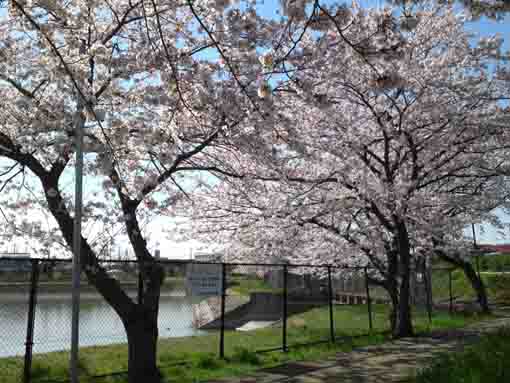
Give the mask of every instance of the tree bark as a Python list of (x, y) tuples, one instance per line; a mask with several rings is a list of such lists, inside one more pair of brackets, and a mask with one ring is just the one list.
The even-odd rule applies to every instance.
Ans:
[(393, 281), (388, 281), (388, 286), (386, 289), (388, 293), (391, 300), (391, 308), (390, 312), (389, 317), (391, 332), (394, 335), (397, 323), (397, 318), (399, 303), (399, 297), (398, 290), (396, 286), (396, 279)]
[(399, 297), (398, 304), (398, 311), (395, 317), (395, 322), (392, 331), (394, 337), (396, 338), (413, 336), (414, 332), (411, 315), (410, 294), (410, 272), (411, 258), (409, 238), (406, 225), (403, 221), (398, 221), (396, 228), (396, 238), (398, 249), (398, 263), (399, 267), (397, 280)]
[(388, 276), (385, 280), (379, 283), (387, 292), (391, 302), (391, 307), (389, 317), (391, 332), (393, 337), (396, 338), (413, 336), (414, 333), (412, 325), (411, 311), (409, 303), (402, 308), (400, 297), (401, 295), (401, 289), (399, 289), (399, 284), (395, 276)]
[(391, 308), (389, 318), (392, 336), (396, 338), (412, 336), (413, 334), (410, 305), (410, 251), (409, 242), (405, 225), (397, 226), (392, 241), (385, 246), (385, 251), (387, 262), (387, 272), (384, 272), (384, 279), (380, 284), (386, 289), (391, 301)]
[(395, 316), (395, 322), (393, 326), (392, 333), (394, 338), (406, 337), (410, 337), (414, 335), (414, 333), (411, 315), (411, 308), (409, 300), (409, 280), (406, 282), (402, 281), (400, 288), (400, 298), (398, 301), (398, 312)]
[(153, 312), (149, 311), (138, 305), (136, 310), (124, 324), (128, 340), (128, 383), (161, 383), (161, 376), (157, 364), (157, 345), (158, 333), (157, 316)]

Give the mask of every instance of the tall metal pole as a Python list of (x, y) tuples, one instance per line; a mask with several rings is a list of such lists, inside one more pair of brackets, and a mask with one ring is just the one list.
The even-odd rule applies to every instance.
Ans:
[(366, 297), (367, 303), (368, 315), (369, 323), (369, 327), (370, 331), (374, 331), (373, 330), (372, 307), (370, 293), (369, 281), (368, 272), (368, 267), (364, 267), (365, 283)]
[(80, 294), (80, 283), (81, 267), (80, 263), (81, 249), (81, 232), (82, 210), (83, 172), (83, 127), (82, 106), (80, 101), (78, 104), (74, 135), (76, 142), (76, 156), (75, 179), (75, 209), (73, 235), (72, 294), (72, 312), (71, 335), (70, 375), (72, 383), (79, 383), (78, 374), (78, 359), (79, 337), (79, 316)]
[(37, 298), (37, 291), (39, 276), (39, 261), (32, 261), (31, 280), (31, 284), (29, 300), (29, 309), (27, 323), (26, 341), (25, 345), (24, 374), (24, 383), (30, 383), (31, 379), (31, 367), (32, 363), (33, 343), (34, 331), (35, 317), (35, 313)]
[(476, 235), (475, 228), (475, 224), (473, 223), (471, 224), (472, 228), (473, 240), (473, 245), (476, 250), (477, 247)]
[(225, 314), (226, 292), (226, 264), (222, 263), (222, 280), (221, 311), (221, 317), (220, 340), (220, 358), (225, 359)]
[(449, 308), (449, 313), (452, 314), (453, 310), (453, 296), (452, 277), (452, 271), (453, 270), (449, 269)]
[(282, 335), (282, 346), (283, 352), (287, 352), (288, 351), (287, 344), (287, 318), (288, 314), (287, 307), (287, 296), (288, 292), (287, 288), (288, 280), (288, 268), (286, 264), (283, 267), (283, 312)]
[(427, 300), (427, 310), (429, 322), (430, 325), (432, 322), (432, 304), (433, 304), (432, 300), (431, 279), (431, 274), (426, 266), (424, 271), (423, 269), (423, 271), (424, 279), (426, 292)]
[(330, 335), (331, 342), (335, 343), (335, 333), (334, 323), (333, 302), (333, 294), (332, 277), (332, 273), (331, 266), (328, 266), (328, 295), (329, 305)]

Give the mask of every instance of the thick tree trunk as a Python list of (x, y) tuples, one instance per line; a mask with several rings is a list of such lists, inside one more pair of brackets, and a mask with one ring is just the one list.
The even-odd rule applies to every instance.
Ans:
[(391, 328), (391, 332), (394, 338), (406, 337), (413, 336), (413, 331), (410, 306), (409, 302), (406, 304), (401, 301), (401, 290), (397, 286), (398, 284), (396, 280), (394, 282), (386, 281), (389, 283), (385, 286), (391, 301), (391, 308), (389, 318)]
[(124, 321), (124, 325), (127, 333), (128, 341), (128, 383), (157, 383), (161, 382), (161, 376), (157, 366), (158, 315), (159, 309), (160, 288), (164, 279), (164, 271), (161, 265), (151, 260), (148, 262), (141, 262), (140, 267), (145, 281), (141, 301)]
[(409, 300), (409, 283), (406, 287), (401, 286), (400, 291), (400, 298), (398, 302), (398, 310), (394, 317), (395, 322), (393, 323), (392, 332), (393, 337), (397, 338), (404, 337), (409, 337), (414, 335), (411, 314), (411, 308)]
[(411, 258), (409, 238), (406, 226), (404, 222), (399, 222), (396, 230), (398, 249), (399, 270), (398, 274), (399, 278), (397, 279), (398, 283), (399, 298), (398, 303), (398, 310), (395, 316), (395, 322), (392, 330), (393, 336), (397, 338), (402, 337), (408, 337), (414, 335), (411, 313), (410, 296), (410, 270)]
[(399, 296), (398, 291), (396, 287), (396, 280), (394, 281), (389, 283), (388, 287), (386, 289), (390, 297), (391, 301), (391, 308), (389, 318), (391, 330), (392, 334), (396, 333), (395, 332), (397, 321), (399, 302)]
[(157, 317), (143, 311), (134, 314), (134, 318), (130, 318), (129, 322), (125, 324), (128, 340), (128, 383), (161, 383), (161, 376), (157, 366), (157, 344), (158, 334)]

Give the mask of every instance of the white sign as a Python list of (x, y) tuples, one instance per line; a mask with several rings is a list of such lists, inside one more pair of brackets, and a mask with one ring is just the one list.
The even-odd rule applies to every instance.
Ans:
[(201, 296), (222, 295), (222, 264), (209, 264), (191, 263), (187, 266), (186, 279), (186, 283), (188, 294)]

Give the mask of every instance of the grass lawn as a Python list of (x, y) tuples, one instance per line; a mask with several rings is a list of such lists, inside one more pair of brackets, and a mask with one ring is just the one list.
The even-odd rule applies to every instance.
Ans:
[[(497, 272), (502, 271), (506, 271), (504, 270), (510, 271), (510, 254), (500, 254), (496, 255), (490, 255), (480, 256), (479, 263), (481, 271), (495, 271)], [(474, 263), (476, 266), (476, 261)]]
[[(158, 356), (160, 365), (167, 382), (176, 382), (183, 383), (229, 376), (248, 374), (260, 368), (272, 366), (288, 360), (318, 359), (341, 351), (349, 351), (354, 347), (382, 342), (388, 339), (388, 307), (384, 305), (374, 305), (374, 332), (370, 334), (368, 328), (367, 306), (334, 306), (335, 333), (338, 343), (294, 348), (287, 353), (275, 352), (257, 354), (253, 351), (281, 346), (282, 327), (273, 327), (245, 333), (230, 331), (225, 334), (225, 348), (227, 361), (217, 359), (219, 339), (219, 333), (215, 332), (208, 335), (182, 338), (162, 339), (159, 343)], [(127, 348), (125, 344), (82, 348), (80, 352), (80, 360), (82, 375), (80, 382), (125, 382), (125, 375), (98, 379), (91, 377), (127, 369)], [(288, 345), (329, 339), (329, 316), (328, 307), (314, 309), (302, 314), (290, 317), (288, 321)], [(33, 370), (33, 382), (49, 381), (54, 382), (67, 379), (69, 352), (54, 352), (34, 355)], [(480, 317), (449, 316), (444, 313), (435, 315), (430, 326), (425, 312), (415, 312), (416, 331), (423, 332), (431, 329), (460, 327), (480, 319)], [(0, 375), (2, 383), (20, 383), (24, 358), (0, 358)], [(179, 362), (187, 362), (183, 365), (176, 366)]]
[(280, 293), (284, 290), (280, 288), (275, 288), (271, 287), (269, 283), (258, 277), (249, 275), (231, 275), (228, 280), (229, 286), (226, 294), (233, 295), (239, 295), (248, 296), (252, 293), (257, 292), (271, 292), (276, 294)]
[(437, 383), (441, 382), (456, 383), (501, 383), (510, 381), (510, 334), (510, 329), (503, 329), (498, 333), (484, 337), (481, 342), (469, 347), (461, 353), (441, 355), (437, 357), (434, 363), (428, 368), (419, 372), (414, 383)]
[[(490, 301), (495, 302), (510, 302), (510, 274), (503, 273), (481, 272), (481, 277), (485, 284)], [(459, 269), (452, 272), (452, 290), (454, 298), (462, 300), (474, 300), (476, 295), (465, 275), (462, 270)], [(438, 270), (434, 270), (432, 276), (432, 289), (434, 302), (447, 301), (449, 297), (449, 282), (448, 271)]]

